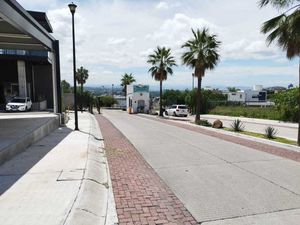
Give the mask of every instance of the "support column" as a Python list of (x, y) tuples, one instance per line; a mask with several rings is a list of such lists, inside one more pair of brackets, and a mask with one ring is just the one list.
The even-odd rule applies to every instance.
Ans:
[(51, 56), (52, 64), (52, 81), (53, 97), (53, 107), (54, 113), (58, 113), (58, 105), (57, 90), (57, 86), (56, 69), (56, 59), (55, 54), (54, 52), (50, 52)]
[(19, 93), (19, 96), (22, 97), (27, 97), (27, 89), (26, 74), (26, 70), (25, 61), (18, 60), (17, 62), (18, 76)]
[(53, 44), (54, 48), (55, 56), (56, 62), (55, 60), (56, 72), (56, 83), (57, 93), (58, 109), (58, 113), (62, 113), (62, 101), (61, 84), (60, 66), (60, 56), (59, 45), (59, 41), (57, 40), (55, 40)]

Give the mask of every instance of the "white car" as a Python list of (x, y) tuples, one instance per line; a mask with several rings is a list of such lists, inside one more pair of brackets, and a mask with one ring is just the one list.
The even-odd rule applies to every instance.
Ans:
[(32, 105), (32, 101), (27, 97), (14, 97), (10, 102), (6, 104), (6, 111), (29, 111), (31, 109)]
[(165, 113), (166, 115), (177, 116), (182, 116), (187, 117), (188, 115), (188, 107), (185, 105), (172, 105), (171, 108), (167, 109), (166, 109)]

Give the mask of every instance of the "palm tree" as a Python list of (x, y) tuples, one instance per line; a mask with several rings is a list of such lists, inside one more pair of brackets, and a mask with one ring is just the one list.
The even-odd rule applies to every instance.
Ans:
[(200, 120), (201, 106), (201, 90), (202, 78), (204, 77), (206, 69), (214, 69), (219, 60), (218, 50), (221, 42), (217, 41), (217, 35), (210, 35), (208, 28), (204, 28), (200, 31), (198, 28), (196, 32), (192, 28), (193, 38), (187, 41), (182, 47), (187, 49), (185, 53), (183, 53), (182, 58), (183, 63), (195, 70), (193, 74), (198, 80), (197, 97), (196, 108), (196, 113), (195, 122), (198, 122)]
[(77, 83), (81, 85), (81, 95), (80, 98), (81, 96), (80, 104), (81, 102), (80, 106), (81, 112), (83, 111), (83, 84), (85, 84), (87, 79), (88, 79), (89, 73), (88, 75), (88, 70), (84, 68), (82, 66), (78, 69), (77, 69), (76, 73), (76, 77)]
[(123, 86), (123, 89), (125, 93), (125, 98), (127, 95), (127, 85), (129, 85), (134, 82), (136, 81), (133, 76), (132, 73), (128, 74), (126, 73), (122, 76), (121, 81), (121, 86)]
[(285, 52), (288, 59), (292, 59), (299, 56), (299, 104), (298, 137), (297, 143), (300, 145), (300, 7), (299, 0), (261, 0), (259, 4), (261, 8), (269, 4), (277, 8), (286, 10), (278, 16), (277, 16), (263, 23), (261, 30), (261, 33), (268, 34), (267, 39), (268, 46), (275, 41)]
[(81, 66), (78, 70), (77, 68), (76, 75), (76, 77), (77, 83), (81, 85), (81, 95), (83, 92), (83, 86), (86, 82), (87, 78), (88, 80), (89, 75), (88, 73), (89, 71)]
[(172, 66), (176, 66), (175, 60), (173, 56), (171, 56), (171, 48), (161, 47), (158, 46), (156, 50), (154, 50), (154, 54), (149, 54), (147, 63), (151, 64), (153, 66), (149, 69), (148, 73), (150, 71), (152, 76), (155, 80), (160, 82), (160, 102), (159, 106), (160, 108), (159, 112), (159, 116), (163, 116), (162, 105), (162, 81), (167, 80), (167, 76), (168, 74), (172, 75), (173, 73)]

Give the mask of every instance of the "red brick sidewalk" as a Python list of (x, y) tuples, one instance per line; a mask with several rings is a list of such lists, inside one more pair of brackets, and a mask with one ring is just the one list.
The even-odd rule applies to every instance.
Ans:
[(119, 130), (114, 127), (107, 119), (100, 115), (96, 115), (104, 140), (108, 161), (117, 211), (119, 222), (120, 225), (142, 225), (146, 224), (153, 225), (163, 224), (174, 225), (185, 225), (198, 224), (180, 201), (138, 152), (134, 147)]
[(254, 141), (232, 136), (209, 130), (201, 128), (201, 126), (193, 126), (186, 124), (179, 123), (171, 120), (158, 118), (159, 117), (152, 117), (140, 115), (139, 116), (144, 118), (162, 122), (171, 125), (183, 128), (192, 131), (196, 132), (221, 139), (227, 141), (245, 146), (254, 149), (272, 154), (299, 162), (300, 162), (300, 153), (289, 150), (282, 148)]

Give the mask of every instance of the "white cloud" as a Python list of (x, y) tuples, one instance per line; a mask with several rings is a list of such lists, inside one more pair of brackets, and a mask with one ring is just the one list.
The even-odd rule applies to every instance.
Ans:
[[(265, 36), (260, 33), (260, 27), (263, 21), (277, 15), (277, 11), (270, 8), (260, 10), (256, 1), (227, 0), (225, 4), (224, 0), (203, 0), (199, 1), (189, 0), (178, 0), (148, 1), (131, 1), (127, 0), (111, 1), (88, 0), (78, 2), (78, 7), (75, 16), (77, 65), (86, 67), (90, 72), (90, 77), (87, 84), (93, 84), (106, 82), (110, 83), (118, 82), (123, 71), (133, 71), (137, 68), (136, 76), (140, 78), (143, 83), (155, 83), (147, 73), (148, 67), (146, 60), (148, 55), (159, 45), (164, 45), (172, 48), (172, 52), (176, 57), (180, 66), (181, 45), (192, 37), (191, 28), (209, 27), (211, 32), (216, 33), (222, 42), (220, 53), (222, 59), (229, 63), (233, 60), (268, 60), (272, 64), (286, 66), (286, 71), (274, 66), (272, 73), (286, 73), (290, 64), (285, 58), (284, 54), (275, 46), (267, 47), (265, 43)], [(54, 36), (60, 40), (61, 58), (61, 67), (62, 79), (72, 80), (72, 50), (71, 27), (71, 15), (65, 1), (55, 0), (18, 0), (27, 9), (41, 11), (46, 10), (54, 31)], [(221, 77), (230, 78), (230, 74), (244, 74), (248, 72), (258, 79), (254, 74), (261, 74), (261, 70), (245, 66), (233, 65), (231, 69), (221, 64), (214, 72), (210, 72), (217, 82)], [(190, 82), (188, 77), (190, 72), (186, 72), (186, 76), (174, 75), (167, 83), (181, 84)], [(265, 71), (269, 71), (271, 75), (271, 68), (259, 68)], [(212, 74), (223, 73), (216, 77)], [(183, 70), (179, 65), (178, 70)], [(242, 78), (238, 77), (235, 81)]]
[(167, 3), (163, 1), (161, 2), (160, 2), (156, 5), (156, 9), (162, 10), (166, 10), (170, 8), (169, 7), (168, 3)]
[(228, 44), (222, 46), (221, 54), (223, 59), (229, 60), (232, 59), (252, 59), (256, 60), (265, 59), (273, 59), (277, 58), (281, 55), (277, 48), (273, 48), (275, 46), (267, 47), (264, 41), (258, 40), (251, 41), (244, 39)]

